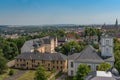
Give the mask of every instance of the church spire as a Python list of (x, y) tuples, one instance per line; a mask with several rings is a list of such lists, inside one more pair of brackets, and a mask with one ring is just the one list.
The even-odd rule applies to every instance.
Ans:
[(118, 26), (118, 20), (116, 18), (115, 26)]

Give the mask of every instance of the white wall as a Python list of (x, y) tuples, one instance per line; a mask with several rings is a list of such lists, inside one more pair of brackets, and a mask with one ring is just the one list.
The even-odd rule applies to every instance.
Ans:
[[(71, 70), (73, 70), (73, 76), (75, 72), (74, 73), (75, 64), (74, 66), (74, 61), (72, 60), (68, 60), (68, 75), (71, 76)], [(73, 62), (73, 69), (71, 66), (71, 62)]]

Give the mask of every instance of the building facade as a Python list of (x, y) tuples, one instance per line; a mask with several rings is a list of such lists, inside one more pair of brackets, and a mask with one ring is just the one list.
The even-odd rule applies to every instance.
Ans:
[(67, 57), (64, 55), (60, 53), (51, 53), (53, 54), (49, 53), (39, 53), (31, 52), (33, 53), (30, 52), (28, 53), (23, 53), (17, 56), (15, 62), (15, 68), (24, 69), (35, 69), (39, 66), (43, 66), (48, 70), (50, 71), (55, 69), (56, 70), (61, 71), (65, 72), (63, 71), (67, 71)]
[(52, 53), (56, 52), (54, 50), (56, 46), (57, 48), (57, 38), (56, 37), (52, 37), (48, 36), (46, 37), (42, 37), (44, 38), (30, 40), (25, 42), (21, 49), (21, 53), (30, 52), (34, 52), (36, 50), (41, 53), (46, 53), (44, 52)]
[(98, 65), (104, 62), (106, 62), (112, 65), (111, 66), (115, 65), (114, 64), (114, 60), (113, 49), (113, 38), (109, 36), (103, 35), (101, 38), (101, 54), (96, 51), (91, 45), (88, 45), (84, 50), (79, 53), (74, 53), (74, 54), (69, 56), (68, 61), (68, 75), (71, 76), (75, 76), (78, 68), (80, 64), (86, 64), (90, 67), (91, 71), (96, 71), (98, 67)]

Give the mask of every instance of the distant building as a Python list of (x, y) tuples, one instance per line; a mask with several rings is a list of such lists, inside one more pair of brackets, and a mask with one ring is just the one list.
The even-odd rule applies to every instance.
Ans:
[(28, 52), (34, 52), (36, 50), (41, 53), (46, 53), (44, 52), (53, 53), (56, 51), (54, 51), (55, 47), (57, 47), (58, 43), (57, 45), (57, 38), (53, 37), (52, 37), (46, 36), (48, 37), (44, 37), (39, 39), (33, 39), (25, 42), (21, 49), (21, 53)]
[(14, 34), (10, 35), (3, 35), (3, 37), (5, 37), (7, 39), (15, 39), (21, 37), (17, 34)]
[(116, 19), (115, 25), (105, 25), (105, 23), (102, 27), (102, 30), (105, 31), (118, 30), (120, 30), (120, 25), (118, 25), (118, 20)]
[(85, 41), (89, 43), (93, 43), (91, 42), (95, 43), (98, 43), (98, 36), (86, 36), (84, 40)]
[(58, 46), (60, 46), (66, 43), (67, 42), (67, 38), (66, 37), (62, 37), (58, 39)]
[(104, 62), (106, 62), (110, 64), (112, 65), (110, 66), (114, 66), (114, 63), (115, 59), (114, 61), (113, 48), (113, 38), (107, 35), (103, 35), (101, 38), (101, 54), (96, 51), (91, 45), (88, 45), (84, 50), (79, 53), (75, 53), (69, 56), (68, 61), (68, 75), (71, 76), (75, 76), (79, 65), (82, 64), (87, 64), (90, 68), (92, 71), (96, 71), (98, 67), (98, 65)]
[(76, 40), (76, 34), (70, 33), (69, 32), (66, 36), (66, 38), (69, 40), (67, 41)]

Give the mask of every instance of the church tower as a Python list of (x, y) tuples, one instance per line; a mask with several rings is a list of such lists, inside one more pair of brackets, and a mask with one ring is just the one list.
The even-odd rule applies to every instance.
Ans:
[(116, 19), (115, 25), (117, 28), (118, 24), (118, 20)]
[(113, 52), (113, 38), (111, 36), (107, 35), (102, 35), (101, 40), (101, 56), (104, 57), (110, 57), (114, 55)]

